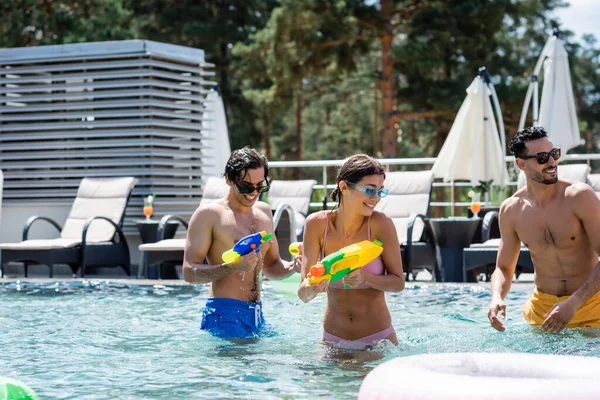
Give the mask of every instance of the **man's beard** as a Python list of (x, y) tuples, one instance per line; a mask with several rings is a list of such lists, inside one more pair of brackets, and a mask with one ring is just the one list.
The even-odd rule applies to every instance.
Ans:
[(557, 173), (555, 177), (547, 179), (544, 178), (544, 172), (540, 173), (536, 172), (532, 172), (531, 176), (532, 180), (537, 181), (535, 182), (541, 183), (545, 185), (551, 185), (557, 183), (558, 179), (558, 175)]

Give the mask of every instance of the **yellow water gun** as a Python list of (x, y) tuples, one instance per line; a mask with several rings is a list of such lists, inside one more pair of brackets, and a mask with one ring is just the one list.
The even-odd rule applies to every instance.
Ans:
[(300, 253), (299, 245), (303, 243), (301, 242), (293, 242), (289, 245), (288, 249), (289, 253), (293, 256), (298, 256)]
[(307, 276), (309, 285), (315, 284), (328, 279), (330, 283), (338, 281), (354, 270), (362, 267), (378, 257), (379, 257), (383, 250), (382, 242), (378, 240), (369, 241), (369, 239), (347, 246), (327, 256), (318, 263), (310, 268), (308, 276)]

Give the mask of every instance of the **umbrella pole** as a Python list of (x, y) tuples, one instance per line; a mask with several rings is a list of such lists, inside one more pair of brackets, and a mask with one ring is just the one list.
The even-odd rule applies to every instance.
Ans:
[(454, 180), (452, 180), (451, 183), (451, 194), (450, 192), (451, 200), (451, 216), (455, 216), (455, 189)]

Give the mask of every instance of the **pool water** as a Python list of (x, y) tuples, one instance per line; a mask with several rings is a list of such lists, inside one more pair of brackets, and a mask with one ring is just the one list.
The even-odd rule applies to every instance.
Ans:
[(403, 293), (386, 295), (400, 343), (398, 347), (383, 344), (371, 352), (375, 360), (353, 362), (349, 354), (332, 354), (320, 342), (325, 299), (323, 294), (307, 305), (290, 296), (274, 292), (267, 281), (263, 296), (265, 317), (272, 327), (272, 334), (249, 344), (237, 344), (214, 338), (199, 329), (201, 311), (208, 294), (208, 286), (145, 286), (97, 281), (55, 283), (0, 282), (0, 375), (19, 379), (31, 387), (43, 398), (104, 399), (108, 398), (131, 399), (215, 398), (228, 399), (275, 399), (316, 398), (355, 399), (363, 377), (378, 364), (394, 357), (424, 353), (476, 351), (562, 354), (600, 357), (600, 342), (595, 331), (587, 329), (569, 330), (557, 335), (542, 334), (525, 323), (521, 310), (532, 289), (531, 285), (514, 285), (507, 301), (507, 331), (502, 333), (492, 330), (487, 320), (487, 307), (490, 300), (489, 289), (482, 286), (456, 285), (410, 285)]

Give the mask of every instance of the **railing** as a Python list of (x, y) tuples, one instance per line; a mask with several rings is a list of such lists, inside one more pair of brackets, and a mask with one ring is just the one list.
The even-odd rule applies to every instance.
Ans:
[[(340, 167), (345, 160), (315, 160), (313, 161), (273, 161), (269, 162), (269, 167), (276, 169), (301, 168), (321, 169), (321, 180), (314, 186), (314, 190), (320, 190), (324, 193), (322, 201), (317, 202), (311, 201), (310, 206), (311, 210), (331, 208), (336, 204), (327, 200), (329, 194), (336, 186), (335, 182), (329, 183), (328, 179), (332, 168)], [(433, 188), (444, 188), (449, 189), (448, 200), (436, 199), (430, 203), (430, 207), (437, 207), (450, 208), (450, 215), (454, 215), (455, 207), (468, 207), (470, 202), (455, 201), (455, 194), (456, 190), (463, 190), (472, 187), (471, 183), (461, 181), (443, 182), (437, 179), (433, 184)], [(394, 167), (419, 167), (427, 166), (429, 170), (436, 160), (436, 158), (395, 158), (391, 159), (379, 159), (389, 172)], [(592, 161), (600, 161), (600, 154), (569, 154), (562, 157), (560, 162), (579, 163), (585, 162), (593, 168)], [(509, 168), (509, 176), (514, 175), (514, 178), (509, 182), (507, 186), (516, 188), (517, 184), (516, 179), (517, 175), (514, 156), (506, 156), (505, 160)], [(482, 202), (482, 206), (488, 206), (494, 202), (487, 196)], [(305, 179), (307, 174), (301, 174), (300, 179)]]

